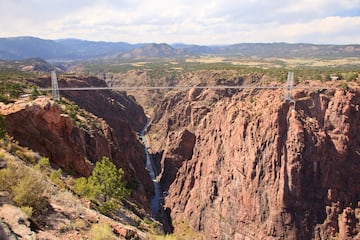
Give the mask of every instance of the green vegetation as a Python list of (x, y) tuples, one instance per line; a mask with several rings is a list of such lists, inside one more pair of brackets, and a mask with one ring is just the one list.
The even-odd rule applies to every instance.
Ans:
[(30, 97), (32, 100), (37, 98), (37, 97), (41, 95), (38, 91), (35, 85), (34, 87), (33, 85), (32, 90), (30, 94)]
[(21, 94), (24, 94), (25, 85), (21, 83), (10, 81), (0, 81), (0, 101), (4, 102), (6, 104), (11, 102), (13, 98), (14, 99), (19, 98)]
[(62, 174), (62, 170), (60, 167), (59, 169), (51, 171), (50, 176), (49, 175), (50, 180), (54, 183), (61, 189), (66, 189), (66, 185), (65, 184), (62, 180), (61, 178)]
[(32, 217), (33, 211), (32, 207), (24, 206), (22, 207), (19, 208), (29, 217), (27, 218), (31, 218)]
[(61, 101), (60, 103), (65, 105), (64, 113), (68, 114), (71, 119), (75, 122), (77, 122), (77, 116), (79, 112), (79, 106), (73, 102), (68, 100), (63, 100), (65, 101)]
[(6, 128), (5, 116), (4, 118), (4, 116), (0, 114), (0, 139), (6, 138), (5, 137), (7, 133)]
[(87, 179), (83, 177), (77, 179), (73, 187), (74, 192), (80, 195), (99, 202), (100, 206), (99, 210), (105, 214), (109, 214), (115, 209), (117, 201), (120, 201), (126, 198), (130, 195), (130, 190), (127, 189), (125, 184), (123, 180), (123, 175), (124, 173), (122, 169), (117, 169), (115, 165), (110, 161), (108, 157), (103, 157), (101, 161), (97, 162), (95, 167), (92, 172), (91, 176)]
[[(23, 209), (31, 208), (34, 213), (39, 214), (42, 209), (47, 205), (47, 199), (44, 197), (46, 186), (44, 183), (44, 177), (38, 172), (33, 169), (19, 163), (13, 161), (9, 161), (7, 168), (0, 170), (0, 190), (9, 192), (10, 196), (17, 206), (22, 207), (26, 207)], [(30, 209), (24, 211), (27, 211), (30, 213)]]
[(348, 89), (348, 84), (346, 82), (342, 82), (341, 84), (341, 88), (345, 90)]
[(339, 73), (347, 76), (343, 79), (351, 80), (355, 80), (359, 71), (359, 67), (358, 60), (348, 59), (339, 60), (332, 59), (328, 60), (324, 59), (286, 59), (231, 57), (201, 57), (199, 58), (188, 59), (152, 60), (148, 62), (138, 62), (134, 61), (130, 62), (117, 61), (109, 62), (95, 62), (84, 64), (83, 71), (88, 74), (96, 74), (100, 72), (113, 73), (111, 74), (124, 73), (133, 70), (140, 70), (146, 73), (150, 80), (148, 84), (150, 86), (156, 85), (163, 86), (163, 85), (170, 86), (177, 83), (180, 75), (189, 72), (201, 70), (232, 70), (236, 71), (238, 75), (244, 75), (256, 73), (262, 74), (266, 74), (273, 79), (285, 82), (288, 71), (294, 71), (299, 80), (327, 80), (326, 76), (333, 73)]
[(40, 158), (38, 162), (35, 166), (35, 169), (43, 171), (49, 168), (50, 167), (50, 163), (49, 158), (45, 157), (41, 157), (43, 158)]
[(115, 239), (115, 235), (112, 232), (111, 226), (109, 224), (105, 223), (100, 223), (102, 224), (96, 224), (92, 225), (90, 232), (91, 234), (91, 239), (94, 240), (108, 240)]

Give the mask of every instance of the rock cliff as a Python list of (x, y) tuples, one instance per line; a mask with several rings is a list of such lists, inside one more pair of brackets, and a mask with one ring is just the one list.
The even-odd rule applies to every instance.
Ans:
[(158, 105), (149, 131), (153, 152), (163, 153), (159, 163), (162, 168), (160, 175), (162, 187), (170, 193), (165, 199), (164, 207), (168, 209), (174, 225), (187, 223), (194, 230), (203, 232), (205, 239), (348, 239), (359, 237), (360, 199), (360, 92), (359, 86), (348, 89), (337, 88), (319, 91), (303, 90), (295, 90), (296, 106), (283, 100), (283, 90), (223, 90), (195, 89), (185, 92), (169, 94), (165, 100)]
[[(146, 117), (140, 106), (129, 96), (124, 93), (114, 93), (110, 91), (85, 91), (69, 92), (60, 92), (63, 96), (75, 102), (80, 108), (92, 113), (84, 117), (78, 116), (78, 120), (91, 121), (84, 126), (75, 122), (67, 115), (63, 115), (60, 105), (46, 98), (39, 98), (33, 101), (21, 101), (11, 105), (5, 105), (1, 106), (2, 113), (6, 115), (7, 132), (22, 145), (30, 148), (49, 158), (52, 163), (83, 176), (88, 176), (91, 172), (95, 162), (99, 160), (104, 156), (108, 156), (115, 165), (124, 169), (126, 179), (132, 188), (138, 189), (133, 194), (140, 206), (149, 210), (149, 201), (153, 192), (152, 181), (145, 168), (145, 154), (136, 132), (140, 130), (146, 122)], [(59, 87), (106, 86), (104, 81), (92, 77), (86, 78), (71, 77), (59, 80)], [(39, 85), (44, 87), (49, 84), (50, 79), (40, 79)]]

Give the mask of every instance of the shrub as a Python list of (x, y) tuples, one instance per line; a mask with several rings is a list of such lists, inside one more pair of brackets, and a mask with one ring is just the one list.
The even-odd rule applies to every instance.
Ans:
[(20, 168), (19, 170), (17, 164), (15, 164), (12, 162), (8, 162), (8, 167), (0, 170), (0, 190), (9, 192), (10, 193), (11, 193), (12, 187), (16, 185), (18, 181), (18, 179), (22, 178), (24, 173), (22, 172)]
[(21, 159), (26, 162), (31, 164), (35, 164), (37, 161), (38, 155), (32, 151), (26, 148), (19, 147), (19, 148), (20, 149), (15, 151), (15, 155), (16, 155)]
[(73, 229), (80, 231), (81, 230), (86, 230), (88, 227), (88, 225), (86, 221), (82, 219), (76, 219), (72, 224)]
[(92, 187), (92, 186), (88, 184), (88, 180), (84, 177), (79, 177), (81, 178), (76, 179), (73, 187), (73, 191), (80, 196), (83, 196), (88, 198), (92, 200), (95, 200), (95, 191)]
[(112, 230), (110, 225), (106, 223), (102, 223), (104, 224), (96, 224), (92, 225), (90, 232), (92, 240), (109, 240), (114, 239), (114, 234), (113, 236)]
[(36, 166), (35, 167), (35, 168), (43, 171), (43, 170), (47, 169), (50, 165), (49, 159), (45, 157), (41, 158), (40, 158)]
[(31, 218), (33, 213), (33, 208), (32, 207), (24, 206), (20, 208), (29, 218)]
[(341, 83), (341, 88), (345, 90), (348, 89), (348, 84), (346, 82), (342, 82), (344, 83)]
[(40, 96), (40, 94), (37, 89), (35, 85), (34, 87), (33, 85), (32, 90), (30, 94), (30, 99), (34, 100), (35, 99), (39, 96)]
[(13, 199), (17, 206), (29, 206), (34, 208), (34, 210), (40, 210), (44, 207), (45, 203), (44, 199), (43, 194), (45, 190), (45, 186), (42, 181), (43, 180), (41, 175), (37, 174), (33, 171), (29, 171), (26, 175), (19, 179), (16, 185), (12, 187), (12, 191)]
[(2, 102), (6, 104), (12, 103), (13, 101), (9, 98), (6, 96), (2, 94), (0, 94), (0, 102)]
[(49, 177), (51, 181), (61, 188), (64, 189), (66, 188), (65, 184), (61, 179), (62, 171), (63, 170), (59, 168), (58, 170), (54, 171), (51, 172)]
[(110, 200), (107, 201), (103, 203), (102, 204), (99, 208), (100, 212), (105, 215), (109, 216), (113, 210), (114, 211), (116, 208), (116, 203), (114, 201)]
[(0, 169), (0, 189), (9, 192), (10, 196), (17, 206), (22, 207), (31, 207), (33, 212), (37, 213), (46, 206), (47, 200), (44, 196), (46, 185), (44, 184), (43, 177), (41, 174), (30, 168), (24, 167), (23, 165), (10, 162), (9, 161), (7, 169)]

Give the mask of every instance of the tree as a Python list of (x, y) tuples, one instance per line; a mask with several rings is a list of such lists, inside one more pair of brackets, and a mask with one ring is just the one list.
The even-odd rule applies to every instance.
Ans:
[(32, 89), (30, 96), (30, 97), (32, 100), (37, 98), (40, 94), (37, 89), (36, 86), (33, 86)]
[(97, 162), (90, 177), (87, 179), (83, 177), (79, 178), (75, 181), (74, 188), (73, 187), (74, 192), (81, 196), (84, 196), (90, 199), (99, 201), (103, 204), (109, 203), (110, 204), (109, 200), (113, 198), (119, 200), (128, 197), (130, 193), (128, 189), (126, 189), (123, 179), (123, 175), (124, 173), (122, 169), (117, 169), (115, 165), (110, 161), (108, 157), (103, 157), (101, 161)]
[(126, 188), (122, 178), (124, 173), (122, 169), (117, 169), (115, 165), (110, 161), (108, 157), (103, 157), (101, 161), (97, 162), (95, 167), (91, 175), (88, 180), (88, 184), (94, 188), (96, 198), (105, 202), (112, 198), (118, 199), (120, 200), (127, 197), (129, 194), (129, 190)]

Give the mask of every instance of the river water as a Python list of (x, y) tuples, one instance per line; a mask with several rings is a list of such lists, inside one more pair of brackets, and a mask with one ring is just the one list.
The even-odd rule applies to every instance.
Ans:
[(150, 204), (152, 215), (156, 219), (158, 214), (160, 206), (160, 199), (161, 193), (160, 185), (156, 177), (156, 173), (155, 173), (152, 161), (152, 158), (148, 151), (149, 146), (146, 137), (146, 130), (150, 123), (150, 119), (149, 117), (145, 126), (141, 132), (141, 139), (143, 143), (146, 156), (146, 168), (149, 172), (151, 178), (153, 182), (154, 188), (154, 196), (152, 200), (151, 201), (151, 206)]

